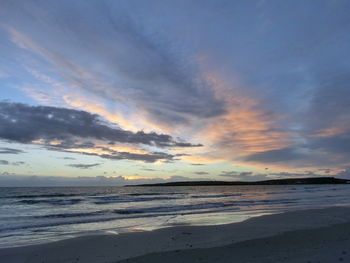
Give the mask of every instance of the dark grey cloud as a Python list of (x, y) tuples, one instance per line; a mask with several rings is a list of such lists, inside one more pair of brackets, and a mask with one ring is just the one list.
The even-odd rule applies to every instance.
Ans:
[(247, 162), (252, 162), (271, 163), (293, 161), (294, 161), (306, 158), (306, 157), (305, 153), (299, 152), (298, 148), (282, 148), (284, 149), (273, 150), (255, 153), (252, 154), (244, 157), (243, 160)]
[(141, 154), (137, 153), (123, 152), (112, 151), (111, 153), (98, 155), (99, 156), (103, 158), (114, 160), (129, 160), (142, 161), (148, 163), (153, 163), (159, 160), (167, 162), (172, 162), (178, 160), (175, 155), (170, 154), (161, 152), (156, 152)]
[(10, 148), (4, 147), (0, 147), (0, 154), (17, 154), (24, 153), (24, 151), (17, 149)]
[(191, 163), (192, 166), (201, 166), (206, 164), (198, 163)]
[(61, 159), (68, 160), (76, 160), (76, 158), (70, 157), (64, 157)]
[[(30, 143), (36, 140), (43, 140), (48, 142), (52, 140), (63, 140), (64, 144), (56, 146), (66, 148), (77, 138), (84, 139), (95, 139), (122, 143), (143, 144), (161, 147), (196, 147), (201, 145), (197, 144), (195, 145), (176, 141), (169, 135), (153, 133), (147, 133), (140, 131), (136, 133), (124, 130), (116, 126), (112, 126), (102, 120), (100, 116), (83, 111), (63, 108), (40, 106), (33, 106), (17, 103), (0, 102), (0, 138), (4, 140), (26, 143)], [(73, 146), (75, 147), (89, 148), (95, 145), (91, 142), (86, 143)]]
[[(199, 147), (203, 145), (199, 144), (193, 144), (174, 139), (171, 135), (162, 134), (158, 134), (154, 132), (147, 133), (143, 131), (135, 132), (124, 130), (115, 125), (104, 121), (100, 116), (83, 111), (62, 108), (42, 106), (33, 106), (17, 103), (0, 102), (0, 139), (12, 142), (27, 143), (31, 143), (40, 140), (47, 149), (56, 151), (71, 152), (73, 148), (86, 149), (94, 148), (104, 150), (105, 154), (99, 154), (80, 152), (113, 160), (131, 160), (142, 161), (152, 163), (160, 160), (169, 162), (177, 160), (183, 154), (176, 154), (174, 155), (157, 151), (143, 154), (126, 152), (120, 152), (104, 147), (98, 146), (92, 141), (97, 140), (106, 142), (107, 144), (122, 143), (138, 145), (145, 145), (154, 146), (162, 148), (169, 147)], [(23, 151), (7, 148), (0, 148), (5, 153), (19, 153)], [(49, 143), (53, 141), (57, 142), (53, 145)]]
[(0, 165), (9, 165), (18, 166), (23, 165), (26, 163), (22, 161), (10, 162), (6, 160), (0, 160)]
[(94, 164), (69, 164), (66, 166), (77, 168), (83, 169), (87, 169), (95, 167), (101, 165), (100, 163), (96, 163)]
[(113, 150), (103, 147), (93, 146), (94, 150), (100, 149), (108, 153), (98, 153), (79, 151), (73, 151), (70, 149), (75, 148), (75, 143), (71, 143), (69, 148), (61, 147), (61, 145), (49, 146), (45, 147), (49, 150), (66, 152), (71, 153), (77, 153), (85, 155), (93, 156), (97, 156), (103, 158), (113, 160), (127, 160), (140, 161), (148, 163), (153, 163), (157, 161), (168, 162), (172, 162), (180, 160), (176, 157), (180, 155), (176, 154), (175, 155), (162, 152), (157, 152), (139, 153), (121, 152)]
[(18, 166), (23, 165), (26, 163), (22, 161), (17, 161), (15, 162), (10, 163), (15, 166)]
[(197, 171), (199, 172), (194, 172), (194, 174), (201, 175), (207, 175), (210, 173), (202, 171)]

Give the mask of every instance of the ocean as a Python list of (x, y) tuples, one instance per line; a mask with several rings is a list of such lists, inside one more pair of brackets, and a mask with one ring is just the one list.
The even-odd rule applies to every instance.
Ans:
[(350, 185), (273, 185), (271, 186), (200, 186), (150, 187), (70, 187), (16, 188), (0, 188), (0, 248), (43, 243), (84, 235), (107, 233), (112, 234), (135, 231), (144, 231), (173, 226), (188, 225), (209, 225), (239, 222), (251, 217), (301, 209), (318, 208), (329, 206), (350, 206)]

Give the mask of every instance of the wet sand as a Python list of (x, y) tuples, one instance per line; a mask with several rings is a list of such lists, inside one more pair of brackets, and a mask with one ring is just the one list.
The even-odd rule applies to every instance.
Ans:
[(11, 263), (64, 262), (84, 262), (91, 263), (114, 262), (204, 262), (327, 262), (350, 262), (350, 207), (335, 207), (331, 208), (296, 211), (252, 218), (243, 222), (216, 226), (188, 226), (168, 228), (145, 232), (124, 233), (119, 235), (106, 235), (84, 236), (46, 244), (14, 248), (0, 249), (0, 256), (1, 262)]

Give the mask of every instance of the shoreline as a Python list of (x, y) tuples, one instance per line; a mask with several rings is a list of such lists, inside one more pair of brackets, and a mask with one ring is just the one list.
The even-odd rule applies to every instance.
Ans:
[[(173, 258), (176, 253), (178, 259), (183, 258), (178, 262), (193, 262), (194, 258), (201, 258), (202, 262), (210, 258), (209, 254), (204, 259), (200, 255), (210, 253), (216, 258), (238, 248), (243, 245), (252, 247), (250, 255), (265, 252), (264, 245), (267, 239), (272, 243), (280, 244), (284, 243), (294, 245), (293, 240), (298, 239), (294, 236), (307, 238), (310, 234), (315, 236), (320, 235), (314, 242), (330, 242), (330, 247), (339, 239), (339, 235), (343, 233), (342, 242), (349, 243), (345, 236), (350, 233), (350, 207), (330, 207), (318, 209), (301, 210), (277, 214), (267, 215), (251, 218), (242, 222), (223, 225), (205, 226), (180, 226), (140, 232), (122, 233), (117, 235), (107, 234), (101, 235), (85, 236), (37, 245), (0, 249), (0, 258), (8, 263), (61, 262), (76, 262), (99, 263), (116, 262), (128, 259), (132, 262), (146, 262), (153, 256), (153, 260), (147, 262), (158, 262), (159, 258)], [(231, 262), (235, 259), (239, 261), (240, 253), (231, 258)], [(273, 254), (281, 256), (281, 250), (288, 245), (286, 245)], [(329, 237), (331, 233), (337, 233), (331, 241)], [(216, 262), (225, 262), (226, 257)], [(344, 258), (344, 254), (337, 259)], [(314, 255), (319, 254), (315, 250)], [(322, 233), (327, 236), (322, 237)]]
[(289, 263), (312, 262), (325, 263), (346, 262), (350, 262), (350, 223), (343, 223), (320, 228), (289, 231), (274, 236), (249, 240), (231, 244), (226, 246), (207, 248), (181, 250), (153, 253), (116, 262), (118, 263), (163, 263), (161, 262), (173, 263), (182, 262), (191, 263), (195, 262), (208, 263), (216, 262), (221, 263), (271, 263), (280, 262)]

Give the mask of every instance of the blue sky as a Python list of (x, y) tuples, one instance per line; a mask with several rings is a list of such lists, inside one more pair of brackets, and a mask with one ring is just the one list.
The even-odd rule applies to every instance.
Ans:
[(0, 2), (0, 171), (2, 180), (18, 184), (18, 179), (38, 176), (45, 181), (53, 178), (57, 181), (69, 178), (119, 178), (117, 184), (174, 180), (255, 180), (296, 176), (330, 176), (348, 177), (350, 150), (350, 80), (349, 76), (350, 26), (348, 1), (87, 1), (12, 1)]

